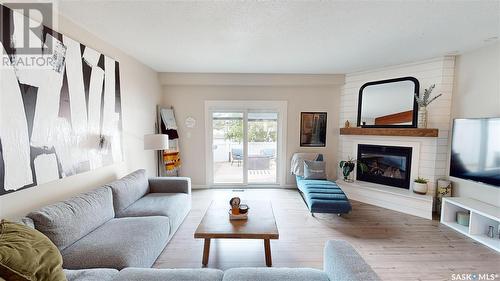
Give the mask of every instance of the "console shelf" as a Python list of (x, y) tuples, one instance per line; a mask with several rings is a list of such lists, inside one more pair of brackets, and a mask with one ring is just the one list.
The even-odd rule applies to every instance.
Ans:
[[(442, 202), (441, 219), (441, 223), (499, 252), (500, 252), (500, 240), (499, 236), (500, 216), (500, 208), (471, 198), (453, 197), (444, 197)], [(469, 226), (462, 226), (456, 222), (456, 217), (458, 211), (469, 212), (470, 214)], [(487, 237), (488, 229), (490, 225), (494, 227), (494, 238)]]
[(389, 136), (396, 136), (419, 137), (438, 137), (439, 129), (427, 128), (369, 128), (353, 127), (348, 128), (340, 128), (340, 135), (366, 135)]

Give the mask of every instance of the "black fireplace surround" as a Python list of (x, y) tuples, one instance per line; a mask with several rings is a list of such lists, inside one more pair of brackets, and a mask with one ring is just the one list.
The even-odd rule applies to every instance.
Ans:
[(412, 147), (387, 146), (375, 145), (358, 144), (358, 153), (357, 158), (359, 163), (363, 163), (366, 169), (363, 171), (358, 163), (356, 178), (358, 180), (376, 183), (405, 189), (409, 189), (410, 185), (411, 160), (412, 156)]

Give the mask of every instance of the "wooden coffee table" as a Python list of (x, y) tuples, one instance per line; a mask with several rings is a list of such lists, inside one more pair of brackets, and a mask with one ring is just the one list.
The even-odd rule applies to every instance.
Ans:
[(194, 238), (200, 238), (204, 239), (204, 246), (202, 263), (205, 267), (208, 263), (211, 239), (263, 239), (264, 243), (266, 266), (272, 266), (270, 239), (279, 239), (279, 235), (271, 204), (269, 201), (253, 201), (245, 202), (249, 207), (248, 220), (230, 220), (228, 213), (230, 207), (228, 202), (219, 202), (213, 201), (208, 209), (194, 234)]

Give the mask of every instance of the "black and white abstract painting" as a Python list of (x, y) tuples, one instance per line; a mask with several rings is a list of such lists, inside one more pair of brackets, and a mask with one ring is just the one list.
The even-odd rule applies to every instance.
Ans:
[[(119, 67), (119, 62), (43, 25), (39, 34), (30, 31), (27, 35), (24, 26), (32, 20), (0, 4), (1, 19), (0, 24), (0, 44), (2, 59), (0, 73), (0, 195), (39, 185), (122, 161), (122, 124)], [(41, 51), (37, 54), (26, 54), (19, 52), (28, 35), (31, 48), (39, 46)]]

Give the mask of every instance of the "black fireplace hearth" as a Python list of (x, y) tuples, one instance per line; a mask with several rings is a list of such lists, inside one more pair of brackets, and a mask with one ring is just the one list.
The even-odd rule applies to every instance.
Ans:
[(412, 156), (412, 147), (407, 147), (374, 145), (373, 145), (358, 144), (358, 154), (357, 156), (358, 162), (363, 163), (366, 168), (362, 170), (360, 167), (362, 165), (357, 165), (357, 173), (356, 178), (359, 180), (381, 184), (400, 188), (409, 189), (410, 185), (411, 160)]

